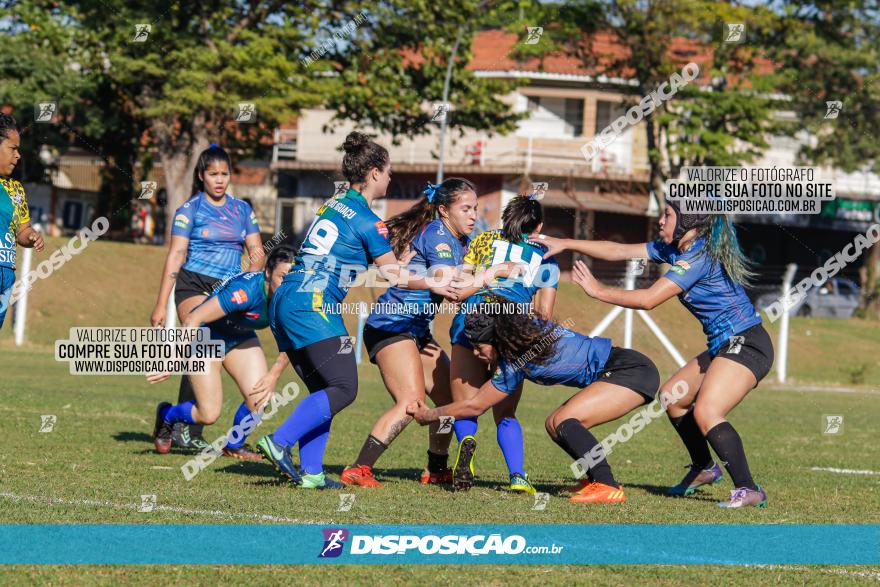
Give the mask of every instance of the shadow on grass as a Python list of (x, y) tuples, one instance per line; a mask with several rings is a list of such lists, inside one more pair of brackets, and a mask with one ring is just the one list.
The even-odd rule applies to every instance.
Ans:
[(667, 486), (660, 486), (645, 484), (630, 483), (625, 485), (625, 488), (635, 488), (642, 489), (651, 494), (656, 495), (670, 499), (684, 499), (698, 501), (716, 502), (719, 499), (710, 497), (704, 492), (702, 492), (698, 489), (695, 493), (690, 495), (685, 498), (676, 496), (671, 496), (667, 494), (669, 487)]

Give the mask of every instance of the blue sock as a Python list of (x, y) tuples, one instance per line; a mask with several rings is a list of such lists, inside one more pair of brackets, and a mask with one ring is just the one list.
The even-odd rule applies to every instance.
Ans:
[(524, 443), (522, 431), (520, 424), (516, 418), (505, 418), (498, 424), (497, 431), (497, 440), (506, 462), (510, 474), (518, 473), (525, 476), (524, 463)]
[(188, 401), (174, 405), (167, 409), (163, 415), (164, 422), (170, 423), (183, 422), (189, 424), (194, 424), (195, 422), (192, 416), (192, 409), (196, 404), (192, 401)]
[(295, 410), (272, 435), (272, 439), (278, 444), (289, 447), (295, 444), (310, 431), (331, 420), (332, 416), (328, 399), (324, 389), (311, 394), (300, 402)]
[[(233, 427), (240, 425), (241, 423), (251, 412), (247, 407), (246, 403), (242, 401), (234, 416)], [(227, 444), (227, 448), (236, 449), (243, 446), (247, 438), (247, 434), (236, 435), (235, 441), (230, 436)], [(244, 431), (245, 427), (241, 426), (240, 430)], [(251, 428), (256, 425), (256, 420)], [(254, 415), (254, 419), (256, 419), (256, 415)]]
[(323, 424), (313, 429), (300, 438), (299, 445), (300, 465), (304, 473), (309, 474), (317, 474), (323, 471), (323, 458), (332, 422), (331, 419)]
[(456, 436), (457, 441), (460, 442), (465, 436), (475, 436), (478, 428), (477, 418), (468, 418), (456, 419), (453, 424), (453, 426)]

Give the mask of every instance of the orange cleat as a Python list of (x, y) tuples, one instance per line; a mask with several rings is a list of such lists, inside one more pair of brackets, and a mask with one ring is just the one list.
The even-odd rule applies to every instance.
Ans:
[(439, 472), (430, 472), (425, 470), (421, 473), (420, 482), (421, 484), (432, 485), (430, 484), (439, 485), (447, 485), (452, 484), (453, 478), (451, 469), (446, 469)]
[(591, 482), (573, 496), (569, 498), (569, 501), (575, 503), (624, 503), (626, 500), (622, 487), (617, 488), (604, 484), (596, 482)]
[(372, 469), (369, 465), (362, 465), (346, 468), (341, 475), (341, 481), (347, 485), (351, 485), (365, 487), (382, 487), (383, 485), (375, 479)]

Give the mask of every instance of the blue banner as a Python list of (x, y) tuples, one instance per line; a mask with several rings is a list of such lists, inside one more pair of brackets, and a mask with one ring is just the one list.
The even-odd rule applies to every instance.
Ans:
[(0, 525), (0, 563), (5, 564), (496, 564), (684, 564), (707, 565), (812, 564), (880, 565), (880, 525), (336, 525), (110, 525)]

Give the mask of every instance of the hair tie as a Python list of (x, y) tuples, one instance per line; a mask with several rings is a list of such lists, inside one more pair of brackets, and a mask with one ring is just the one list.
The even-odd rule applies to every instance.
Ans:
[(440, 186), (440, 184), (435, 185), (428, 182), (427, 187), (423, 190), (423, 194), (425, 194), (426, 198), (429, 203), (433, 203), (434, 198), (436, 193)]
[(219, 145), (215, 143), (213, 143), (208, 147), (211, 148), (219, 148)]

